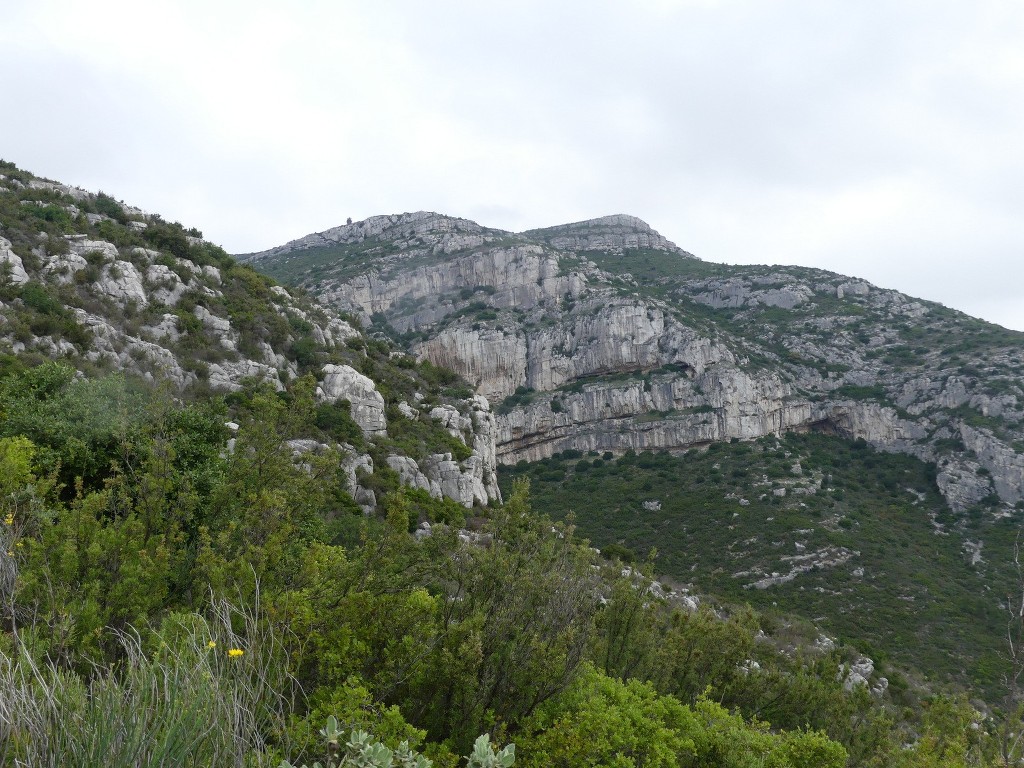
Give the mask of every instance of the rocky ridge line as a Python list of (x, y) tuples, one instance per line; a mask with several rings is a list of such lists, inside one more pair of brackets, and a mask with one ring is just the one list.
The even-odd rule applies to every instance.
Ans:
[[(352, 273), (342, 248), (311, 282), (295, 274), (321, 301), (370, 321), (383, 318), (419, 357), (457, 370), (498, 407), (496, 452), (501, 463), (540, 459), (567, 449), (609, 451), (660, 449), (680, 450), (718, 440), (749, 439), (790, 430), (817, 430), (865, 440), (880, 449), (908, 453), (937, 464), (937, 484), (954, 510), (995, 501), (1004, 511), (1024, 501), (1024, 454), (1022, 438), (1024, 336), (1002, 335), (969, 318), (854, 279), (812, 269), (711, 266), (682, 251), (634, 217), (616, 216), (488, 240), (466, 223), (457, 247), (450, 247), (451, 227), (428, 231), (431, 222), (461, 221), (429, 214), (414, 221), (420, 228), (414, 238), (378, 242), (379, 258), (365, 258)], [(950, 362), (940, 349), (914, 345), (914, 339), (954, 340), (964, 327), (998, 343), (972, 350), (977, 360)]]

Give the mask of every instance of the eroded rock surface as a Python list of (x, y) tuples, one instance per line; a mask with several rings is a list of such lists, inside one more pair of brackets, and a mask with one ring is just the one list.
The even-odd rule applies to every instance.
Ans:
[(330, 402), (346, 399), (350, 404), (351, 416), (368, 438), (386, 432), (385, 401), (372, 380), (347, 365), (328, 365), (323, 368), (321, 385), (316, 392), (320, 398)]
[(286, 271), (326, 302), (369, 323), (387, 321), (417, 356), (458, 371), (497, 407), (494, 419), (495, 454), (499, 462), (540, 459), (566, 449), (609, 451), (685, 448), (718, 440), (747, 439), (794, 430), (822, 431), (865, 440), (881, 450), (904, 452), (936, 464), (937, 484), (955, 511), (995, 499), (1007, 508), (1024, 500), (1024, 337), (867, 282), (817, 270), (786, 267), (728, 267), (701, 262), (632, 216), (614, 216), (517, 234), (490, 229), (461, 219), (423, 213), (378, 217), (313, 235), (250, 257), (264, 269)]

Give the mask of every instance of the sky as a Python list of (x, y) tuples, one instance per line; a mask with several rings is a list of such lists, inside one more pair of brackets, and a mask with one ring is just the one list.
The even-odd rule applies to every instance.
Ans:
[(1024, 331), (1024, 4), (1018, 0), (796, 0), (462, 1), (233, 0), (4, 0), (0, 52), (0, 157), (38, 175), (98, 191), (192, 227), (234, 254), (262, 250), (301, 236), (372, 215), (429, 209), (515, 232), (622, 212), (638, 216), (683, 248), (710, 262), (806, 265), (852, 275)]

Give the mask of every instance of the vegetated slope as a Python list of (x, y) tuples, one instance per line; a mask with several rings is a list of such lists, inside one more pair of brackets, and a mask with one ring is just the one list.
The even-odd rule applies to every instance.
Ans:
[(401, 355), (389, 341), (365, 338), (356, 325), (300, 295), (295, 296), (202, 238), (201, 233), (120, 203), (104, 193), (94, 193), (41, 179), (6, 162), (0, 168), (0, 350), (31, 364), (58, 357), (91, 376), (116, 370), (169, 385), (174, 392), (193, 398), (198, 392), (239, 390), (259, 381), (281, 391), (304, 375), (314, 376), (323, 429), (315, 435), (296, 435), (295, 451), (320, 451), (333, 442), (344, 444), (350, 493), (364, 506), (373, 507), (377, 493), (403, 482), (466, 505), (486, 504), (497, 497), (492, 419), (486, 402), (475, 398), (455, 374)]
[[(512, 489), (506, 505), (489, 506), (495, 426), (488, 409), (453, 373), (413, 359), (237, 264), (190, 231), (97, 195), (60, 186), (4, 164), (0, 184), (3, 338), (0, 383), (0, 765), (273, 764), (333, 758), (317, 735), (331, 716), (377, 756), (391, 753), (352, 731), (365, 727), (413, 761), (404, 741), (450, 768), (484, 730), (517, 740), (517, 764), (749, 765), (752, 760), (784, 768), (961, 765), (995, 761), (1020, 719), (984, 717), (960, 698), (930, 697), (894, 678), (888, 687), (866, 659), (805, 627), (742, 609), (720, 613), (620, 562), (604, 562), (567, 527), (533, 511), (525, 485)], [(480, 502), (472, 530), (459, 530), (473, 501)], [(657, 468), (663, 459), (642, 454), (635, 462)]]
[[(1005, 669), (997, 655), (1004, 633), (997, 617), (1010, 586), (1011, 535), (1024, 512), (1024, 335), (855, 279), (819, 270), (793, 267), (736, 267), (706, 263), (671, 244), (636, 218), (619, 216), (515, 234), (436, 214), (418, 213), (371, 218), (245, 257), (250, 263), (392, 334), (418, 356), (456, 369), (495, 402), (498, 458), (508, 466), (562, 455), (670, 451), (803, 431), (833, 435), (918, 460), (916, 490), (924, 499), (873, 497), (888, 472), (884, 455), (863, 469), (867, 483), (842, 527), (830, 532), (800, 507), (780, 518), (800, 530), (816, 528), (808, 542), (789, 532), (791, 552), (778, 554), (771, 526), (754, 535), (776, 508), (749, 496), (750, 508), (727, 499), (744, 522), (718, 548), (696, 535), (659, 540), (659, 566), (680, 579), (697, 562), (695, 585), (766, 603), (774, 591), (794, 594), (788, 601), (809, 617), (832, 616), (838, 631), (854, 630), (856, 611), (864, 613), (866, 634), (890, 652), (931, 657), (935, 668), (992, 684)], [(595, 541), (609, 543), (606, 527), (639, 546), (654, 538), (648, 524), (675, 531), (702, 512), (698, 498), (662, 487), (664, 513), (615, 516), (612, 510), (635, 506), (638, 490), (631, 485), (605, 488), (594, 509), (608, 509), (595, 521), (585, 484), (538, 491), (553, 509), (576, 508), (580, 524)], [(740, 587), (802, 567), (796, 544), (848, 559), (831, 573), (848, 582), (843, 591), (803, 576), (761, 592)], [(886, 557), (907, 554), (873, 544), (877, 532), (906, 524), (909, 550), (940, 553), (946, 569), (883, 566)], [(936, 643), (947, 610), (969, 625), (969, 653), (957, 648), (954, 629)], [(725, 546), (751, 554), (704, 569)], [(708, 483), (712, 495), (755, 493), (755, 489)], [(919, 512), (926, 504), (942, 531)], [(731, 574), (751, 571), (745, 582)]]
[(715, 594), (726, 600), (806, 616), (827, 632), (863, 647), (876, 661), (888, 659), (938, 678), (983, 687), (990, 695), (1000, 693), (1006, 672), (1006, 610), (999, 604), (1014, 586), (1013, 547), (1019, 524), (1007, 517), (991, 522), (976, 512), (962, 529), (936, 489), (933, 468), (911, 457), (880, 454), (862, 441), (850, 442), (832, 436), (790, 433), (783, 439), (768, 437), (750, 443), (719, 443), (678, 456), (648, 452), (617, 457), (569, 451), (538, 462), (518, 464), (502, 475), (504, 484), (526, 475), (536, 504), (560, 520), (571, 514), (580, 532), (604, 551), (640, 561), (656, 550), (655, 568), (672, 582)]

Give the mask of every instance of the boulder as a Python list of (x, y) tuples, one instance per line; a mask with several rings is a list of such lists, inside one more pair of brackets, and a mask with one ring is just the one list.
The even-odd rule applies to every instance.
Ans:
[(350, 414), (367, 437), (386, 434), (385, 401), (372, 380), (347, 365), (326, 365), (323, 369), (323, 378), (316, 395), (322, 400), (329, 402), (347, 400), (350, 404)]
[(12, 283), (18, 285), (26, 283), (30, 279), (25, 269), (21, 258), (14, 252), (10, 241), (0, 236), (0, 269), (7, 271), (7, 278)]

